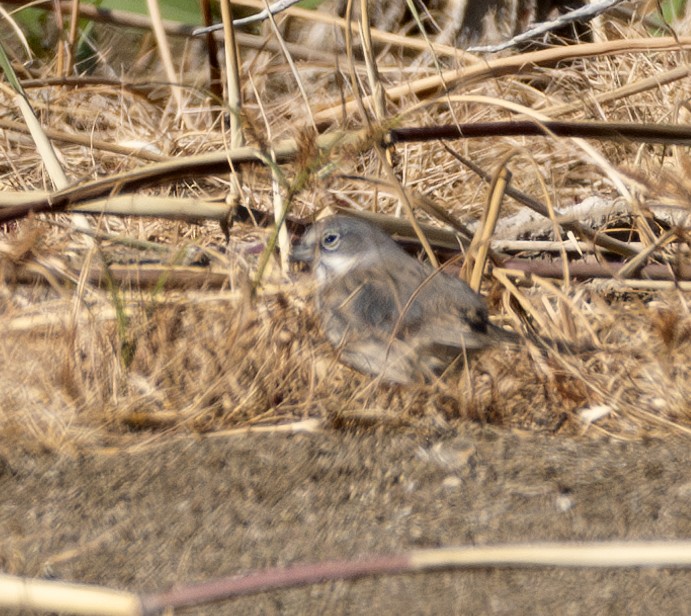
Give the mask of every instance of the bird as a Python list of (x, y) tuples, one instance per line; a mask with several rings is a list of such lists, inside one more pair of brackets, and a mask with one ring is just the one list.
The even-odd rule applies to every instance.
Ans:
[(496, 326), (490, 322), (485, 300), (462, 280), (410, 256), (381, 228), (360, 218), (339, 214), (327, 217), (311, 225), (292, 249), (292, 260), (306, 264), (311, 271), (316, 283), (316, 312), (324, 335), (337, 351), (340, 361), (362, 373), (379, 377), (386, 382), (396, 384), (432, 382), (459, 359), (463, 360), (469, 354), (499, 342), (518, 343), (519, 335)]

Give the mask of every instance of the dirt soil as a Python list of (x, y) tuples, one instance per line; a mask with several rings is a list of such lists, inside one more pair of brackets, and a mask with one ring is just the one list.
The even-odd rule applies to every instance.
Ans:
[[(250, 434), (220, 437), (176, 437), (136, 451), (78, 457), (26, 456), (0, 465), (0, 569), (9, 573), (105, 585), (132, 591), (161, 591), (173, 586), (277, 565), (390, 554), (417, 548), (539, 541), (655, 540), (691, 537), (691, 457), (688, 440), (635, 442), (600, 441), (511, 432), (466, 423), (434, 441), (408, 432), (379, 429), (352, 431), (330, 429), (310, 434)], [(691, 573), (685, 569), (533, 569), (482, 569), (377, 577), (272, 592), (178, 612), (193, 614), (691, 614)]]

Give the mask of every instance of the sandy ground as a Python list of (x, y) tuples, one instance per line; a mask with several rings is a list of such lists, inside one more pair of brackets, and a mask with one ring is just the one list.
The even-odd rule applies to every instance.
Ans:
[[(691, 537), (691, 455), (688, 441), (617, 442), (512, 433), (466, 423), (436, 440), (384, 428), (353, 432), (335, 430), (295, 435), (274, 434), (170, 439), (137, 452), (89, 455), (78, 458), (28, 456), (0, 465), (0, 568), (9, 573), (99, 584), (135, 591), (160, 591), (176, 585), (277, 565), (388, 554), (417, 548), (533, 541), (667, 539)], [(177, 612), (197, 614), (691, 614), (691, 573), (687, 570), (481, 569), (369, 578), (277, 591)]]

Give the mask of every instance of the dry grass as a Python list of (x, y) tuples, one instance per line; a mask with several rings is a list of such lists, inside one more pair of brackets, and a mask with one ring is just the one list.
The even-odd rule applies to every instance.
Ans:
[[(525, 314), (546, 335), (600, 339), (601, 349), (578, 354), (498, 348), (473, 359), (467, 367), (431, 386), (387, 388), (336, 363), (314, 322), (307, 289), (284, 279), (273, 262), (256, 297), (250, 292), (259, 250), (269, 238), (266, 231), (247, 222), (235, 225), (228, 254), (216, 251), (225, 239), (216, 223), (191, 224), (148, 218), (93, 218), (97, 232), (156, 244), (168, 251), (163, 262), (176, 262), (185, 247), (210, 248), (213, 269), (228, 276), (225, 290), (121, 287), (114, 292), (79, 275), (102, 260), (132, 261), (151, 257), (101, 237), (91, 249), (78, 232), (50, 224), (48, 217), (8, 223), (0, 237), (5, 279), (1, 298), (0, 455), (10, 456), (13, 448), (68, 451), (128, 443), (181, 431), (202, 432), (315, 417), (339, 426), (412, 426), (430, 431), (452, 429), (455, 421), (470, 419), (524, 429), (636, 439), (648, 435), (667, 436), (691, 434), (691, 322), (688, 293), (677, 290), (603, 292), (584, 280), (563, 286), (561, 298), (543, 285), (520, 290), (520, 304), (501, 283), (488, 277), (483, 287), (498, 320), (515, 325)], [(146, 165), (151, 160), (222, 150), (229, 145), (221, 109), (207, 98), (203, 54), (196, 44), (177, 46), (184, 122), (159, 74), (135, 53), (125, 81), (144, 85), (127, 87), (105, 79), (73, 88), (48, 83), (57, 66), (44, 61), (26, 90), (44, 129), (50, 129), (63, 171), (71, 182), (107, 176)], [(607, 53), (609, 41), (646, 36), (633, 26), (615, 24), (595, 52), (554, 67), (549, 62), (457, 84), (449, 94), (406, 96), (387, 101), (386, 114), (407, 127), (516, 119), (518, 112), (547, 118), (688, 124), (689, 77), (678, 71), (687, 51)], [(280, 166), (280, 193), (297, 217), (309, 217), (330, 204), (392, 214), (401, 208), (400, 189), (393, 185), (370, 141), (335, 150), (317, 164), (310, 134), (311, 118), (352, 98), (347, 65), (338, 69), (327, 52), (318, 59), (297, 40), (291, 49), (301, 61), (298, 73), (304, 98), (282, 55), (242, 45), (243, 128), (247, 142), (258, 145), (296, 137), (299, 147), (294, 162)], [(653, 243), (656, 231), (643, 216), (663, 204), (682, 214), (691, 210), (688, 149), (567, 139), (491, 137), (449, 144), (492, 176), (498, 161), (509, 155), (513, 186), (563, 212), (592, 195), (619, 202), (630, 217), (625, 239)], [(437, 142), (401, 144), (391, 154), (395, 177), (410, 195), (423, 196), (467, 224), (481, 217), (488, 187)], [(238, 177), (202, 176), (140, 189), (143, 194), (204, 199), (223, 195), (238, 180), (242, 205), (273, 212), (275, 189), (269, 169), (251, 164)], [(53, 189), (38, 151), (16, 115), (3, 118), (1, 189), (25, 194)], [(388, 89), (438, 72), (412, 36), (385, 41), (374, 35), (381, 84)], [(656, 259), (688, 260), (688, 222), (676, 231), (676, 242), (655, 251)], [(45, 282), (32, 285), (12, 283), (18, 265)], [(358, 59), (351, 65), (362, 84), (367, 82), (365, 64)], [(348, 115), (345, 128), (363, 125), (358, 113)], [(9, 92), (1, 91), (4, 108), (15, 109)], [(510, 201), (504, 205), (504, 216), (523, 209)], [(430, 213), (415, 211), (421, 221), (436, 224)], [(439, 50), (439, 61), (453, 67), (452, 61)], [(89, 136), (94, 146), (71, 138)]]

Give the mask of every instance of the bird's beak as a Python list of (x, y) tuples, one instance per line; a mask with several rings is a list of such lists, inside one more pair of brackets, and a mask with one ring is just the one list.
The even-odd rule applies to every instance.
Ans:
[(300, 242), (292, 247), (291, 254), (291, 260), (295, 262), (303, 262), (308, 264), (311, 264), (314, 259), (314, 251), (312, 246), (307, 245), (303, 242)]

